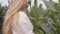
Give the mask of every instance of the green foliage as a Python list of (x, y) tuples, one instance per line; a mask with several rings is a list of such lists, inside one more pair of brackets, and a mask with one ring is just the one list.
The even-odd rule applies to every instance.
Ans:
[(2, 28), (1, 30), (3, 22), (3, 18), (7, 10), (7, 6), (4, 6), (0, 5), (0, 34), (1, 34), (1, 32)]
[(0, 6), (0, 23), (4, 22), (3, 21), (2, 19), (7, 9), (7, 7), (5, 6)]
[[(39, 8), (37, 6), (37, 0), (35, 0), (35, 4), (34, 7), (32, 7), (30, 12), (28, 12), (28, 15), (31, 20), (34, 27), (34, 33), (37, 34), (60, 34), (60, 10), (59, 6), (60, 8), (60, 2), (59, 4), (52, 2), (54, 1), (49, 1), (43, 0), (48, 9), (47, 10), (43, 10), (41, 7), (41, 4)], [(60, 1), (60, 0), (59, 0), (59, 1)]]

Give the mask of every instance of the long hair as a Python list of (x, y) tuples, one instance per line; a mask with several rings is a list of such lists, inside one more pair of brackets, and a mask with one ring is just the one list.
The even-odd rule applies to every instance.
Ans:
[(17, 13), (23, 9), (24, 2), (25, 3), (28, 1), (26, 0), (13, 0), (13, 1), (10, 6), (9, 9), (8, 9), (6, 14), (4, 18), (3, 29), (3, 34), (12, 34), (12, 27), (14, 24), (15, 23), (19, 22), (18, 21), (19, 15), (19, 13)]

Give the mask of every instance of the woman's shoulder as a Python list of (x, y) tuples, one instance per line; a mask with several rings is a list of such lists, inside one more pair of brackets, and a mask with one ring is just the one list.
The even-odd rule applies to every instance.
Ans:
[(22, 16), (23, 17), (27, 17), (27, 14), (23, 11), (19, 11), (20, 18)]
[(27, 14), (23, 11), (19, 11), (19, 14)]

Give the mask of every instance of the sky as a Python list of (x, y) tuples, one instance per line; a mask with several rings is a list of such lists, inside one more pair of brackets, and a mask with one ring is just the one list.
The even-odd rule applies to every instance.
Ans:
[[(40, 3), (41, 5), (42, 3), (42, 7), (45, 11), (47, 8), (43, 1), (41, 0), (37, 0), (38, 4), (37, 4), (39, 8)], [(34, 0), (31, 0), (31, 7), (35, 6), (34, 5)], [(52, 0), (53, 2), (58, 3), (58, 0)], [(50, 0), (46, 0), (48, 1)]]
[[(37, 4), (39, 7), (39, 4), (42, 4), (42, 7), (44, 10), (47, 9), (43, 1), (42, 0), (38, 0), (38, 4)], [(3, 6), (7, 5), (8, 7), (8, 0), (0, 0), (0, 4), (1, 2)], [(31, 0), (31, 6), (34, 6), (34, 0)], [(58, 0), (54, 0), (52, 1), (58, 3)], [(46, 0), (48, 1), (50, 0)]]
[[(1, 2), (3, 6), (6, 5), (8, 5), (8, 0), (0, 0), (0, 4)], [(40, 1), (40, 3), (44, 3), (40, 0), (38, 0), (38, 4)], [(52, 0), (57, 3), (58, 3), (58, 0)], [(33, 2), (35, 0), (30, 0), (32, 1), (32, 5), (34, 5)], [(46, 0), (48, 1), (50, 0)]]
[(3, 6), (6, 5), (8, 5), (8, 0), (0, 0), (0, 4), (1, 2)]

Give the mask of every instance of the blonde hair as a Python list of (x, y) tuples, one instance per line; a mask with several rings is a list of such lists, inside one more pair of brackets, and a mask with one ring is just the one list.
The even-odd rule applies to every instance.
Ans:
[(18, 10), (19, 11), (21, 11), (23, 9), (23, 5), (28, 1), (26, 0), (13, 0), (13, 1), (8, 10), (4, 18), (3, 29), (3, 34), (12, 34), (12, 26), (15, 24), (13, 23), (17, 23), (19, 16)]

